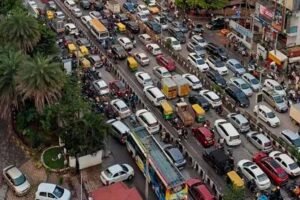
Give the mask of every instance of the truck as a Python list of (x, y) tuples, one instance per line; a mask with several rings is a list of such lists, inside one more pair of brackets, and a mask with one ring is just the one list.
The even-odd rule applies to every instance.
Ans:
[(109, 0), (111, 1), (107, 1), (107, 3), (106, 7), (111, 13), (115, 14), (120, 13), (120, 5), (117, 1), (113, 0)]
[(181, 76), (182, 75), (177, 74), (172, 76), (173, 81), (176, 83), (177, 87), (177, 94), (179, 97), (188, 96), (190, 92), (190, 86), (186, 79)]
[(300, 124), (300, 103), (296, 103), (298, 104), (292, 104), (290, 108), (289, 115), (291, 119), (295, 124), (299, 126)]
[(176, 103), (176, 112), (178, 116), (183, 123), (184, 126), (192, 126), (195, 121), (195, 116), (193, 111), (190, 105), (185, 102), (180, 102)]

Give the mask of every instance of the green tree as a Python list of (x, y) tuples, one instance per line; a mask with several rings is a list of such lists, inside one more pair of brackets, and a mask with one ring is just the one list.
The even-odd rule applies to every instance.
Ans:
[(245, 189), (236, 188), (231, 186), (227, 188), (223, 196), (223, 200), (244, 200), (245, 198)]
[(14, 12), (12, 15), (8, 15), (0, 24), (0, 36), (2, 41), (0, 41), (0, 42), (5, 43), (10, 45), (14, 45), (19, 49), (23, 50), (24, 52), (28, 52), (32, 51), (35, 46), (39, 41), (41, 37), (38, 21), (24, 12)]
[(16, 50), (11, 47), (6, 46), (1, 48), (0, 49), (0, 99), (1, 117), (3, 118), (10, 119), (12, 106), (17, 107), (18, 105), (18, 98), (19, 96), (16, 89), (17, 85), (16, 75), (17, 75), (18, 70), (22, 67), (24, 67), (24, 61), (25, 63), (27, 59), (22, 53), (22, 52)]
[(19, 70), (17, 74), (17, 88), (18, 92), (22, 95), (22, 100), (29, 100), (33, 101), (38, 112), (42, 112), (46, 104), (51, 104), (56, 102), (61, 96), (61, 92), (65, 82), (65, 75), (63, 71), (60, 63), (53, 62), (51, 57), (45, 57), (38, 54), (32, 60), (25, 62), (25, 65), (21, 68)]
[(184, 8), (185, 3), (186, 4), (190, 7), (192, 8), (199, 7), (203, 9), (221, 9), (225, 7), (228, 4), (229, 0), (175, 0), (175, 3), (178, 7), (183, 8)]
[(11, 10), (16, 9), (22, 7), (22, 1), (20, 0), (1, 0), (0, 3), (0, 14), (5, 15), (7, 15)]

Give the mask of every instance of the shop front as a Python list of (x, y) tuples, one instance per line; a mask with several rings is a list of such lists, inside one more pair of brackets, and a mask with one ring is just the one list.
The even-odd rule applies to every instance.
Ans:
[(275, 63), (279, 69), (283, 69), (287, 66), (288, 58), (287, 56), (280, 51), (278, 50), (271, 50), (273, 51), (269, 51), (268, 56), (268, 60), (272, 62), (276, 62)]

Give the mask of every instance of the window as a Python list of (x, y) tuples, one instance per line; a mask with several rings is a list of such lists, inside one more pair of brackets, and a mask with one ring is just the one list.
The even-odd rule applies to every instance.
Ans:
[(223, 126), (220, 126), (220, 128), (225, 135), (228, 136), (228, 134), (226, 130)]
[(40, 191), (39, 196), (46, 197), (47, 195), (47, 193), (45, 192), (41, 192)]
[(49, 193), (48, 192), (48, 197), (51, 198), (55, 199), (56, 198), (53, 194)]

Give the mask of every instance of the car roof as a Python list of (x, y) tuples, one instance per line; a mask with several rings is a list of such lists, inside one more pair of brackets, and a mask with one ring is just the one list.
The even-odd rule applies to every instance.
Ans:
[(125, 42), (131, 42), (129, 38), (125, 37), (121, 37), (118, 39), (121, 39)]
[(123, 170), (120, 164), (116, 164), (111, 166), (107, 169), (113, 174), (118, 173), (118, 172), (123, 171)]
[(246, 77), (248, 77), (250, 79), (255, 79), (253, 78), (257, 79), (251, 74), (249, 73), (245, 73), (241, 76)]
[(120, 99), (116, 99), (115, 101), (113, 100), (115, 105), (119, 108), (123, 108), (128, 107), (124, 101)]
[(129, 128), (121, 121), (117, 120), (113, 122), (112, 125), (113, 126), (117, 129), (121, 131), (123, 133), (127, 132), (128, 130), (129, 132)]
[(245, 116), (239, 113), (236, 113), (231, 116), (233, 116), (241, 122), (241, 123), (248, 122), (248, 121)]
[(148, 57), (145, 53), (141, 52), (136, 54), (143, 58), (146, 57)]
[(230, 80), (238, 82), (240, 84), (246, 84), (246, 82), (241, 78), (233, 78)]
[(38, 187), (38, 191), (40, 191), (52, 193), (54, 190), (56, 186), (57, 188), (57, 185), (56, 184), (48, 183), (40, 183)]
[(174, 146), (171, 146), (166, 149), (171, 155), (175, 160), (178, 160), (183, 158), (183, 156), (179, 149), (178, 148)]
[(291, 164), (296, 162), (289, 156), (285, 153), (281, 153), (277, 155), (274, 157), (278, 157), (282, 159), (286, 164)]
[(142, 73), (138, 74), (142, 76), (141, 77), (145, 80), (146, 79), (151, 79), (151, 77), (148, 73), (144, 72)]
[(265, 142), (270, 142), (270, 139), (263, 134), (264, 133), (255, 132), (254, 135), (258, 138), (264, 143)]
[(265, 82), (268, 82), (272, 84), (273, 85), (280, 85), (278, 82), (272, 79), (266, 79)]
[(22, 174), (22, 173), (19, 169), (14, 166), (5, 172), (13, 179), (15, 179), (21, 176)]
[(140, 114), (142, 115), (146, 118), (147, 118), (150, 124), (153, 123), (157, 122), (157, 120), (154, 116), (150, 111), (146, 111)]
[(285, 129), (287, 130), (283, 130), (282, 133), (283, 134), (290, 138), (290, 139), (294, 140), (299, 138), (300, 136), (295, 132), (289, 129)]
[(229, 122), (225, 122), (227, 123), (223, 122), (225, 123), (219, 124), (221, 126), (229, 132), (230, 132), (230, 135), (233, 136), (239, 135), (239, 134), (232, 124)]
[(265, 105), (261, 105), (263, 104), (259, 105), (259, 108), (267, 112), (273, 112), (270, 108)]
[(101, 88), (107, 86), (106, 82), (103, 80), (99, 80), (94, 82)]
[(154, 47), (152, 48), (157, 48), (158, 47), (159, 49), (159, 45), (155, 43), (151, 43), (147, 45)]
[(234, 64), (240, 64), (240, 62), (235, 59), (230, 59), (226, 62), (230, 62)]
[(204, 127), (199, 127), (198, 130), (201, 131), (202, 134), (206, 137), (210, 137), (214, 135), (208, 128)]

